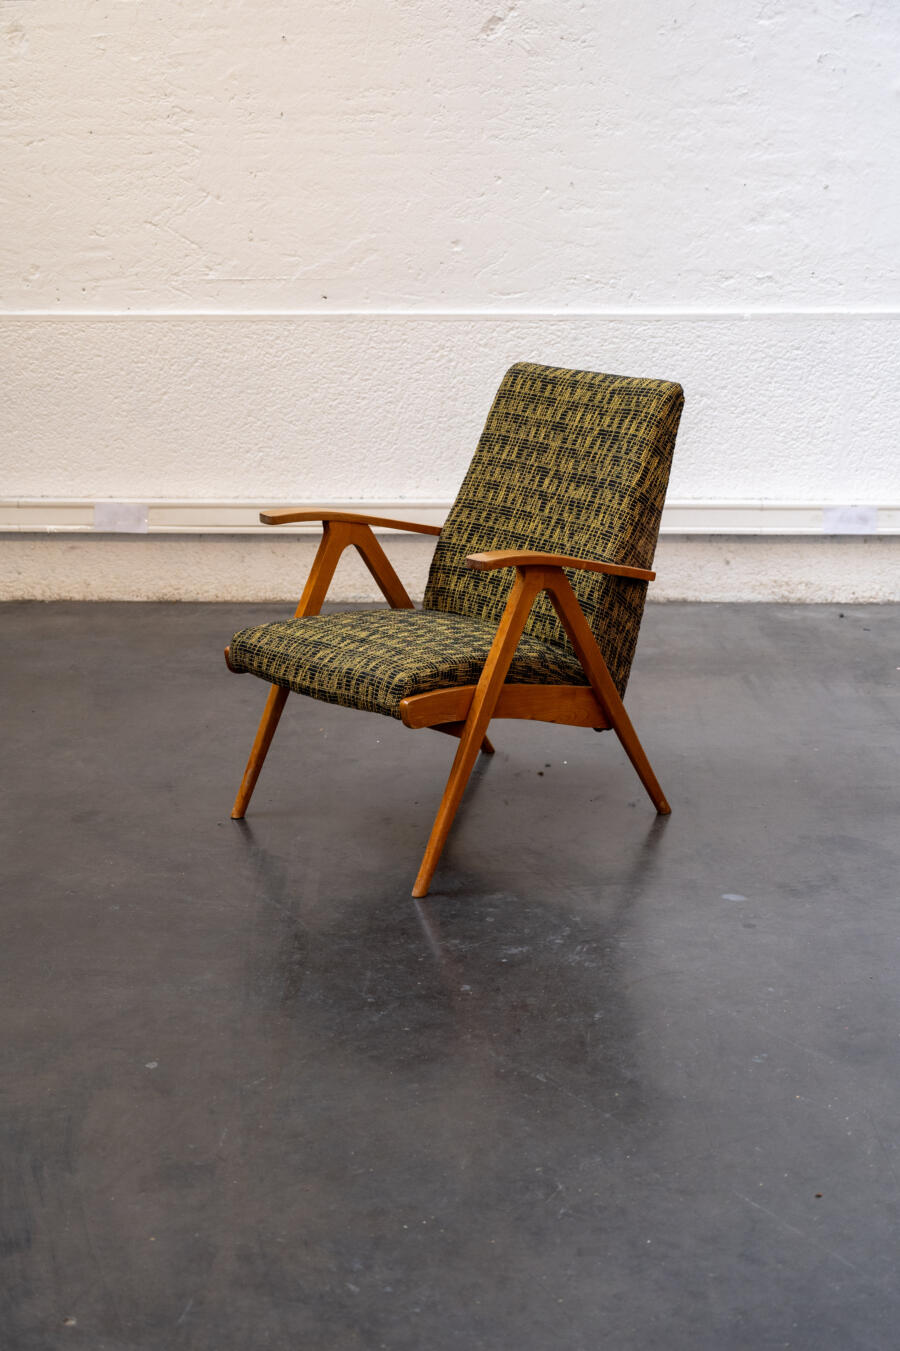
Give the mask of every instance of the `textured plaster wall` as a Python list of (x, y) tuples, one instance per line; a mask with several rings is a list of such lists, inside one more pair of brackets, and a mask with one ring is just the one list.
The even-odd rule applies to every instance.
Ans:
[(359, 4), (277, 0), (6, 0), (1, 9), (8, 82), (16, 111), (4, 148), (12, 214), (7, 224), (6, 304), (19, 307), (184, 308), (535, 307), (897, 304), (896, 152), (900, 17), (893, 0), (827, 0), (805, 5), (782, 0), (634, 0), (613, 4), (540, 0), (360, 0)]
[[(0, 246), (3, 384), (0, 498), (450, 498), (505, 365), (524, 358), (681, 379), (689, 395), (670, 496), (676, 499), (889, 502), (900, 498), (897, 464), (900, 334), (900, 9), (888, 0), (816, 3), (629, 0), (628, 4), (406, 0), (290, 4), (283, 0), (6, 0), (0, 7), (3, 79), (14, 114), (0, 132), (5, 225)], [(177, 560), (190, 541), (7, 540), (0, 594), (38, 594), (62, 575), (54, 560), (75, 549), (85, 593), (185, 594)], [(841, 543), (797, 542), (826, 591), (841, 595), (848, 552)], [(268, 541), (216, 540), (218, 556), (244, 561), (248, 581), (280, 547)], [(721, 546), (684, 542), (705, 577)], [(777, 593), (786, 546), (776, 544), (768, 585)], [(856, 553), (861, 568), (892, 541)], [(734, 544), (758, 562), (755, 541)]]
[(797, 317), (751, 319), (529, 318), (307, 318), (139, 318), (0, 321), (0, 342), (8, 351), (14, 396), (0, 410), (0, 479), (18, 483), (21, 496), (246, 499), (452, 500), (474, 447), (495, 388), (507, 364), (524, 357), (562, 364), (663, 376), (681, 381), (688, 392), (670, 488), (672, 499), (885, 502), (900, 495), (897, 470), (900, 417), (900, 324), (885, 318)]

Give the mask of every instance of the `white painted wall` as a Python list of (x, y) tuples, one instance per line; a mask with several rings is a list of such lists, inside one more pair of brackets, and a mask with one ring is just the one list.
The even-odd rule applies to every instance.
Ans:
[(0, 412), (0, 459), (4, 480), (16, 479), (20, 496), (171, 498), (341, 500), (346, 498), (448, 500), (455, 495), (503, 370), (518, 358), (678, 379), (688, 394), (669, 490), (677, 500), (885, 501), (900, 488), (897, 474), (900, 409), (900, 323), (886, 317), (639, 318), (506, 318), (484, 315), (471, 318), (357, 316), (53, 318), (0, 322), (0, 341), (8, 352), (15, 396)]
[[(410, 0), (288, 3), (284, 0), (7, 0), (0, 8), (6, 84), (15, 113), (0, 134), (5, 218), (0, 266), (3, 383), (0, 498), (450, 499), (506, 364), (521, 358), (680, 379), (689, 396), (669, 496), (679, 500), (897, 503), (900, 345), (900, 8), (891, 4), (628, 0), (627, 4)], [(0, 594), (46, 594), (58, 545), (32, 538), (9, 541), (0, 553)], [(174, 543), (164, 539), (137, 551), (116, 582), (138, 595), (173, 594)], [(842, 594), (849, 552), (834, 543), (795, 563), (832, 593)], [(675, 594), (689, 594), (713, 557), (699, 540), (676, 567)], [(85, 594), (96, 594), (104, 541), (84, 551)], [(217, 542), (234, 563), (267, 541)], [(868, 552), (859, 548), (853, 586), (865, 593)], [(879, 568), (868, 599), (891, 593)], [(785, 589), (775, 560), (770, 592)]]
[(271, 0), (7, 0), (2, 9), (15, 118), (4, 148), (13, 212), (5, 271), (8, 305), (154, 309), (530, 308), (897, 305), (897, 72), (900, 67), (900, 13), (891, 1), (688, 0), (573, 3), (560, 0), (362, 0), (355, 2)]

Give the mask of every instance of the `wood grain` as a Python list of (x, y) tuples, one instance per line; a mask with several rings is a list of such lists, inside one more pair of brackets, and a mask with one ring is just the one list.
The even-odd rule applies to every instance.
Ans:
[(505, 678), (536, 596), (546, 591), (588, 677), (602, 718), (589, 724), (598, 728), (612, 726), (658, 812), (664, 815), (671, 811), (610, 675), (595, 638), (560, 563), (526, 562), (516, 566), (516, 577), (490, 651), (471, 702), (459, 746), (412, 893), (417, 899), (426, 896), (477, 754), (478, 744), (498, 706)]
[(518, 567), (550, 567), (589, 571), (636, 580), (650, 581), (655, 579), (655, 572), (625, 565), (565, 555), (515, 550), (497, 550), (476, 553), (468, 556), (465, 561), (470, 568), (484, 571), (513, 566)]
[[(413, 609), (413, 603), (370, 527), (358, 521), (330, 519), (323, 522), (323, 535), (294, 617), (308, 617), (319, 613), (338, 562), (345, 549), (350, 546), (355, 547), (392, 608)], [(245, 814), (288, 696), (289, 690), (273, 686), (269, 693), (245, 770), (231, 813), (232, 819), (241, 819)], [(229, 652), (226, 648), (226, 661), (231, 669)]]
[(392, 518), (320, 508), (280, 508), (261, 511), (259, 518), (263, 524), (276, 526), (299, 522), (338, 522), (378, 527), (439, 536), (443, 527), (431, 524), (418, 523)]
[(412, 893), (416, 899), (426, 895), (436, 867), (503, 684), (536, 595), (540, 589), (540, 572), (533, 578), (523, 570), (517, 570), (516, 577), (474, 695), (458, 748)]
[[(503, 684), (491, 718), (528, 719), (604, 730), (610, 725), (591, 687), (559, 684), (542, 686)], [(400, 702), (401, 721), (411, 728), (431, 727), (441, 723), (463, 721), (468, 715), (477, 686), (469, 684), (408, 697)]]

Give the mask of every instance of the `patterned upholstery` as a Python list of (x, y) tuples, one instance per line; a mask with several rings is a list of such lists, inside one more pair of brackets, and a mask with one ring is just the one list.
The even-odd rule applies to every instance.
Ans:
[[(681, 386), (663, 381), (629, 378), (522, 363), (511, 367), (501, 384), (474, 457), (439, 538), (424, 599), (424, 608), (463, 614), (498, 623), (513, 579), (513, 569), (477, 573), (465, 566), (466, 555), (484, 550), (518, 548), (560, 553), (647, 568), (651, 568), (683, 399)], [(583, 572), (567, 573), (620, 694), (624, 693), (637, 639), (648, 583)], [(526, 632), (572, 651), (547, 596), (536, 601)]]
[[(503, 379), (466, 477), (438, 540), (421, 611), (366, 611), (297, 619), (243, 630), (231, 640), (230, 665), (318, 699), (399, 717), (399, 701), (408, 695), (477, 681), (514, 577), (512, 569), (476, 573), (464, 564), (467, 554), (492, 549), (520, 548), (561, 553), (648, 568), (652, 563), (684, 394), (677, 384), (521, 363), (512, 367)], [(586, 572), (567, 573), (620, 693), (625, 693), (648, 584)], [(508, 679), (514, 683), (588, 683), (547, 597), (537, 599)]]
[[(398, 717), (401, 699), (430, 690), (477, 683), (497, 627), (489, 622), (453, 614), (405, 610), (370, 610), (294, 619), (245, 629), (233, 638), (228, 659), (235, 669), (250, 671), (274, 683), (328, 702)], [(555, 646), (524, 635), (507, 679), (513, 683), (588, 683), (577, 659)]]

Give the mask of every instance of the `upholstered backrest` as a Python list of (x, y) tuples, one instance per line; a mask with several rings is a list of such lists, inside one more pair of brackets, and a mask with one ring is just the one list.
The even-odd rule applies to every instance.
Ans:
[[(498, 621), (514, 576), (513, 569), (477, 573), (465, 566), (466, 555), (477, 551), (515, 547), (563, 553), (645, 568), (651, 568), (683, 399), (682, 387), (673, 383), (520, 363), (510, 368), (500, 386), (473, 459), (438, 541), (424, 598), (425, 608)], [(620, 693), (624, 693), (637, 639), (648, 584), (571, 570), (568, 575)], [(537, 601), (527, 627), (534, 636), (568, 648), (569, 643), (546, 595)]]

